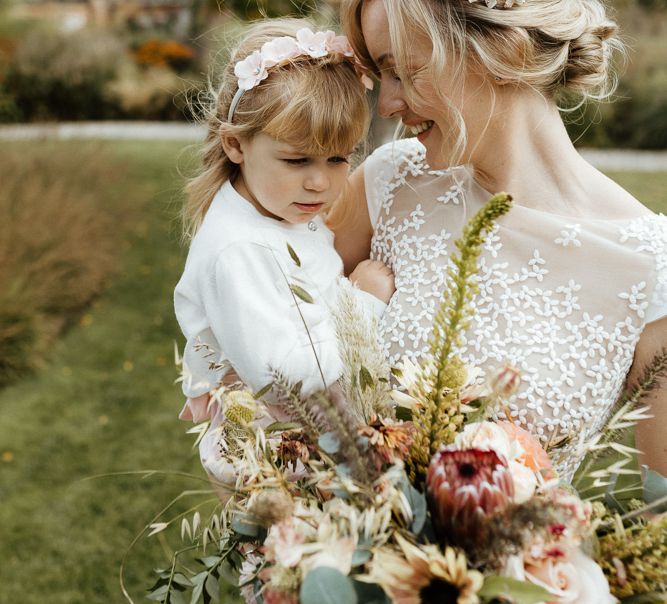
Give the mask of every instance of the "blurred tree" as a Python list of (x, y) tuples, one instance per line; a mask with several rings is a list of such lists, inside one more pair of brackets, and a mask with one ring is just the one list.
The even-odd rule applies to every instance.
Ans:
[(195, 3), (206, 3), (209, 7), (220, 11), (229, 10), (239, 17), (245, 19), (255, 19), (263, 17), (278, 17), (288, 15), (306, 16), (318, 10), (322, 4), (328, 4), (320, 0), (195, 0)]

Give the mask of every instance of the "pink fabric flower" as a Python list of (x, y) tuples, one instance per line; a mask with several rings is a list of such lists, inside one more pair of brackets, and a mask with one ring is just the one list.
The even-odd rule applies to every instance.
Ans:
[(335, 38), (335, 33), (331, 31), (321, 32), (314, 32), (308, 28), (302, 28), (296, 32), (296, 39), (300, 49), (306, 54), (313, 58), (318, 58), (327, 56), (328, 52), (327, 48), (329, 43)]
[(255, 51), (245, 59), (236, 63), (234, 72), (238, 79), (238, 88), (244, 90), (249, 90), (253, 88), (260, 82), (268, 77), (267, 67), (263, 60), (260, 51)]
[(265, 66), (267, 69), (296, 57), (302, 53), (295, 39), (291, 37), (285, 36), (276, 38), (266, 43), (262, 46), (261, 53)]
[(354, 51), (351, 46), (347, 37), (342, 35), (333, 37), (328, 43), (327, 47), (329, 51), (335, 53), (339, 53), (347, 57), (354, 57)]

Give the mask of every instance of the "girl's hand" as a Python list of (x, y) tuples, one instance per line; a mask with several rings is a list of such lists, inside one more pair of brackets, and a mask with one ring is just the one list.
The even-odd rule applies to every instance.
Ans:
[(391, 297), (396, 290), (393, 272), (382, 261), (364, 260), (353, 270), (349, 277), (350, 281), (362, 290), (374, 296), (387, 304), (388, 304)]

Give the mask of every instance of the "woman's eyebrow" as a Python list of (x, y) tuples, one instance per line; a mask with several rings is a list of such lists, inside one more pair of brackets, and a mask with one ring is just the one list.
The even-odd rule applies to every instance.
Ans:
[(381, 55), (375, 62), (376, 67), (379, 69), (383, 68), (390, 60), (393, 61), (393, 54), (389, 52), (386, 52)]

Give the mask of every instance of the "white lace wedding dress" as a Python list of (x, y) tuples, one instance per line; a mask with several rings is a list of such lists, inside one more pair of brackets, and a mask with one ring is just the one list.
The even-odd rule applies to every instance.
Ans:
[[(459, 351), (462, 359), (487, 371), (508, 363), (522, 370), (522, 387), (508, 402), (513, 420), (539, 436), (544, 443), (568, 442), (560, 452), (559, 474), (570, 481), (581, 460), (581, 442), (598, 432), (624, 385), (637, 341), (646, 324), (667, 315), (667, 217), (648, 213), (631, 220), (606, 220), (602, 208), (600, 219), (576, 219), (520, 206), (520, 200), (508, 214), (500, 219), (482, 252), (478, 282), (480, 291), (474, 302), (476, 315)], [(392, 365), (405, 355), (414, 359), (427, 350), (432, 321), (446, 283), (449, 257), (465, 223), (490, 198), (464, 167), (431, 171), (424, 161), (424, 147), (414, 138), (383, 145), (368, 158), (364, 166), (369, 213), (374, 227), (371, 257), (386, 262), (395, 272), (397, 290), (380, 322), (380, 336)]]

